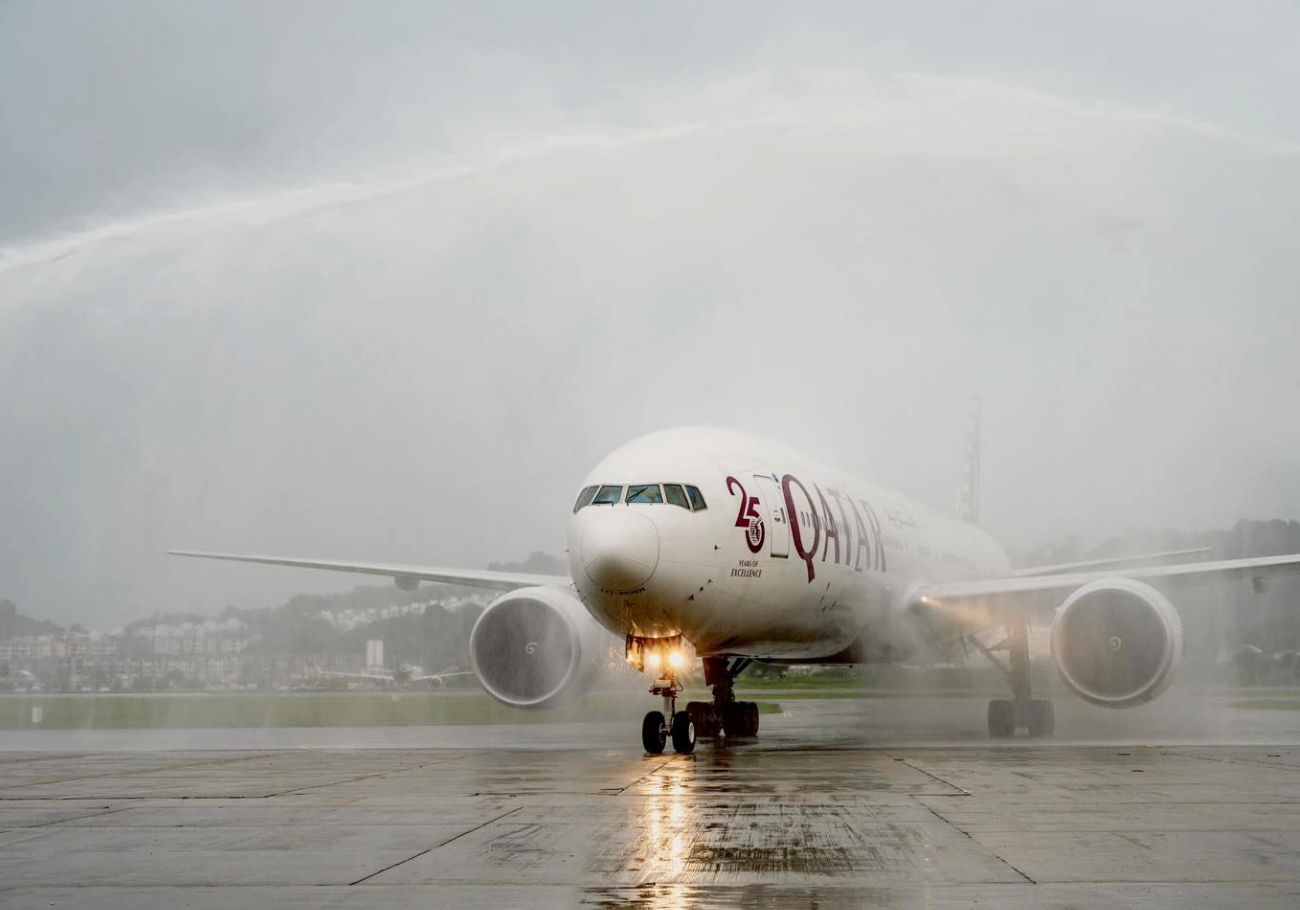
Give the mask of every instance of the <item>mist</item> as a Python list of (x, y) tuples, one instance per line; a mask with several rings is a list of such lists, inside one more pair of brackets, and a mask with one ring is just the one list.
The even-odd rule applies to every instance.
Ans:
[[(339, 54), (387, 63), (358, 70), (329, 128), (310, 78), (321, 70), (268, 43), (257, 59), (301, 108), (291, 128), (268, 126), (287, 99), (261, 97), (245, 156), (212, 146), (175, 152), (156, 172), (106, 179), (84, 208), (17, 206), (0, 253), (0, 506), (8, 531), (0, 577), (24, 613), (109, 627), (150, 612), (264, 604), (351, 585), (327, 575), (168, 560), (168, 546), (469, 566), (563, 547), (564, 515), (588, 466), (624, 440), (665, 425), (718, 424), (773, 437), (871, 481), (945, 508), (956, 502), (969, 396), (984, 400), (984, 524), (1011, 549), (1138, 528), (1206, 528), (1300, 512), (1300, 427), (1278, 408), (1300, 391), (1291, 356), (1297, 324), (1291, 215), (1300, 204), (1300, 150), (1279, 125), (1180, 115), (1140, 92), (1094, 100), (1093, 63), (1028, 79), (1022, 63), (973, 63), (945, 42), (946, 53), (809, 54), (824, 26), (746, 34), (743, 50), (712, 55), (696, 44), (672, 76), (634, 54), (621, 71), (602, 51), (578, 56), (571, 72), (522, 36), (497, 44), (458, 36), (452, 60), (418, 43), (397, 54), (388, 20)], [(451, 64), (479, 61), (434, 101), (403, 107)], [(389, 130), (336, 132), (383, 98)], [(220, 74), (178, 65), (178, 92), (206, 86)], [(125, 167), (132, 144), (115, 130), (104, 173)], [(243, 70), (230, 76), (234, 99), (252, 90)], [(159, 153), (151, 132), (140, 138), (140, 161)]]

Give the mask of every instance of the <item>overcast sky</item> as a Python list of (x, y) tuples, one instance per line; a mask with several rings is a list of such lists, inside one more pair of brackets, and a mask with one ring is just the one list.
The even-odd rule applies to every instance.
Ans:
[(167, 559), (169, 545), (477, 567), (539, 548), (561, 553), (567, 512), (584, 472), (607, 451), (644, 431), (684, 423), (722, 424), (777, 438), (880, 484), (946, 508), (956, 501), (968, 396), (985, 400), (985, 524), (1011, 548), (1141, 528), (1226, 526), (1238, 518), (1300, 517), (1297, 339), (1299, 335), (1300, 17), (1294, 4), (1097, 3), (1068, 14), (1043, 4), (662, 4), (629, 13), (604, 3), (435, 6), (427, 3), (0, 3), (0, 591), (28, 613), (107, 628), (153, 611), (274, 603), (298, 591), (347, 589), (352, 578)]

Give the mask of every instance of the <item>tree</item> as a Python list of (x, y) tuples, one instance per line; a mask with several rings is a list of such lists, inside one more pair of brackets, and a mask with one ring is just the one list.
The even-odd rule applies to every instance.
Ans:
[(16, 604), (12, 601), (7, 599), (0, 599), (0, 639), (6, 639), (16, 635), (18, 615)]

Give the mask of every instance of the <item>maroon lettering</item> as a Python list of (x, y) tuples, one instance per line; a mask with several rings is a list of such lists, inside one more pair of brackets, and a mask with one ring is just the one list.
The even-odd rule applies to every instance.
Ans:
[[(820, 523), (812, 500), (803, 484), (790, 474), (785, 474), (782, 479), (782, 490), (788, 513), (792, 518), (789, 524), (795, 550), (807, 567), (808, 583), (812, 582), (815, 576), (814, 559), (820, 540)], [(805, 531), (802, 522), (797, 520), (801, 510), (794, 500), (792, 488), (797, 486), (806, 503), (811, 516), (813, 537), (810, 545), (806, 545), (804, 538)]]
[(881, 536), (881, 527), (878, 517), (869, 502), (862, 498), (861, 503), (866, 513), (871, 526), (874, 538), (877, 558), (877, 568), (883, 573), (886, 569), (886, 562), (883, 543)]
[(851, 555), (854, 551), (852, 530), (844, 504), (844, 496), (834, 489), (827, 488), (827, 493), (837, 505), (841, 519), (838, 525), (842, 530), (844, 538), (844, 564), (848, 566), (851, 560)]
[(825, 496), (818, 485), (813, 484), (818, 494), (822, 510), (826, 518), (826, 524), (825, 539), (823, 544), (822, 561), (826, 561), (832, 539), (835, 545), (835, 564), (840, 562), (840, 535), (836, 527), (835, 518), (829, 507)]
[(865, 555), (865, 568), (870, 569), (874, 567), (874, 554), (870, 545), (870, 540), (858, 506), (853, 500), (848, 499), (853, 512), (857, 533), (857, 545), (854, 552), (854, 567), (856, 571), (864, 571), (864, 557)]

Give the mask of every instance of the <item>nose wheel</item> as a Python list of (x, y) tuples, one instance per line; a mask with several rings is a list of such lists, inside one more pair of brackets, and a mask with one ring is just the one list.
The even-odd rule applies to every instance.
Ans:
[(674, 714), (671, 726), (670, 734), (674, 749), (678, 754), (688, 754), (694, 751), (696, 740), (696, 731), (694, 722), (687, 711), (679, 711)]
[(642, 741), (645, 751), (650, 754), (662, 754), (665, 748), (668, 737), (668, 730), (663, 713), (658, 711), (652, 711), (647, 713), (643, 720), (642, 727)]

